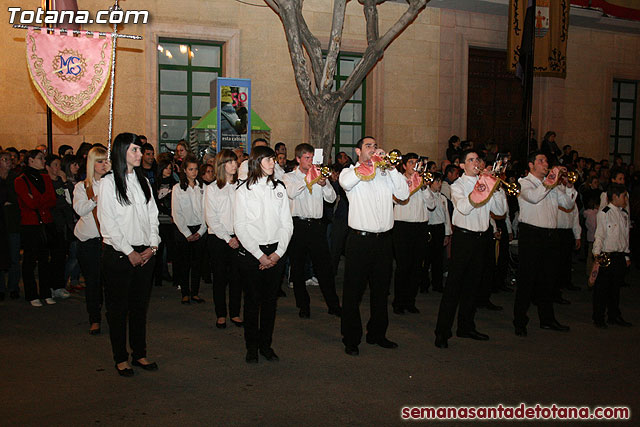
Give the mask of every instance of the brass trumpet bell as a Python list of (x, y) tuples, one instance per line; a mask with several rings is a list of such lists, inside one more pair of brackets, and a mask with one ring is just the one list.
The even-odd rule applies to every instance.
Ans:
[(433, 183), (434, 179), (434, 175), (430, 171), (426, 170), (420, 173), (421, 176), (425, 185), (430, 185)]
[(567, 173), (567, 179), (569, 183), (574, 184), (578, 179), (578, 175), (575, 171), (571, 171)]
[(322, 177), (327, 178), (331, 176), (331, 169), (329, 166), (325, 165), (318, 165), (318, 169)]
[(400, 152), (400, 151), (394, 149), (385, 155), (384, 159), (383, 159), (385, 163), (384, 168), (386, 169), (390, 169), (396, 167), (402, 160), (402, 156)]
[(595, 261), (602, 267), (606, 268), (610, 265), (611, 261), (610, 257), (608, 253), (603, 252), (595, 256), (594, 254), (594, 257)]
[(509, 183), (502, 180), (501, 179), (501, 183), (504, 189), (508, 196), (515, 196), (515, 197), (519, 196), (521, 188), (519, 183), (515, 182), (513, 183)]

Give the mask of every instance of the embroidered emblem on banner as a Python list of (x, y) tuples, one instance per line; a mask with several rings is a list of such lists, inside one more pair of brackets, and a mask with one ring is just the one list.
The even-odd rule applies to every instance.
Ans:
[(545, 36), (549, 30), (549, 0), (538, 0), (536, 3), (535, 28), (535, 37), (541, 38)]
[(85, 30), (75, 37), (71, 32), (62, 35), (58, 28), (51, 34), (47, 34), (46, 30), (38, 31), (29, 28), (26, 39), (27, 51), (27, 63), (31, 79), (37, 90), (54, 113), (67, 122), (75, 120), (91, 108), (103, 92), (110, 74), (110, 57), (112, 46), (112, 37), (100, 38), (96, 35), (87, 36)]

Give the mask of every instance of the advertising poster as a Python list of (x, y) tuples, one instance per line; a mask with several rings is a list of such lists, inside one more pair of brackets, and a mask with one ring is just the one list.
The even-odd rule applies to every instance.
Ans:
[(241, 148), (245, 152), (249, 153), (251, 142), (251, 83), (250, 79), (237, 79), (217, 78), (217, 93), (218, 128), (218, 152), (223, 149), (230, 149)]

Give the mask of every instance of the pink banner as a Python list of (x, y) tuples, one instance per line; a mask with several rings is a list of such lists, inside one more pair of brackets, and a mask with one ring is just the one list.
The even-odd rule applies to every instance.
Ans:
[(100, 38), (96, 35), (90, 37), (84, 32), (75, 37), (71, 32), (62, 35), (57, 28), (54, 34), (47, 34), (46, 30), (36, 31), (29, 29), (27, 35), (27, 62), (30, 75), (34, 85), (52, 111), (65, 121), (75, 120), (91, 108), (103, 92), (110, 73), (112, 41), (112, 37)]

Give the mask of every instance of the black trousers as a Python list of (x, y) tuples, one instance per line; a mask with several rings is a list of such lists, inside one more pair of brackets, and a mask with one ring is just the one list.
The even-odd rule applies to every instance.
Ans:
[(331, 247), (330, 249), (332, 261), (334, 278), (337, 274), (338, 268), (341, 257), (345, 249), (349, 229), (348, 227), (347, 218), (334, 218), (332, 222), (331, 235)]
[[(175, 251), (173, 250), (174, 232), (174, 224), (159, 224), (159, 233), (161, 240), (157, 252), (157, 259), (153, 275), (153, 281), (157, 287), (162, 285), (164, 272), (169, 270), (167, 266), (168, 261), (172, 260)], [(165, 251), (166, 253), (166, 258), (167, 262), (162, 262), (165, 258)]]
[[(212, 234), (208, 234), (207, 243), (215, 276), (213, 283), (213, 294), (216, 316), (226, 318), (228, 313), (230, 317), (239, 317), (242, 293), (242, 287), (238, 275), (238, 250), (232, 248), (223, 240)], [(226, 290), (228, 286), (229, 290), (228, 312), (227, 307)]]
[(620, 287), (623, 283), (627, 267), (625, 257), (623, 253), (610, 253), (611, 264), (607, 267), (600, 267), (593, 291), (593, 321), (604, 321), (605, 311), (609, 320), (613, 320), (622, 315), (619, 308), (620, 292)]
[[(150, 295), (152, 287), (152, 275), (156, 260), (154, 256), (143, 266), (133, 267), (125, 254), (115, 250), (111, 245), (105, 245), (102, 254), (102, 267), (106, 312), (114, 361), (117, 364), (128, 360), (128, 354), (126, 346), (127, 328), (127, 322), (129, 327), (129, 343), (134, 361), (146, 356), (146, 321)], [(136, 252), (142, 252), (148, 247), (133, 247)]]
[[(23, 248), (23, 253), (22, 274), (26, 301), (50, 298), (52, 285), (51, 274), (51, 258), (56, 246), (56, 237), (55, 226), (52, 224), (34, 225), (21, 225), (21, 240)], [(36, 283), (34, 271), (37, 265), (38, 271), (38, 275), (40, 283)]]
[(343, 288), (343, 299), (341, 323), (341, 330), (344, 345), (360, 345), (363, 331), (360, 310), (360, 304), (368, 282), (370, 290), (370, 318), (367, 324), (367, 333), (374, 341), (385, 337), (388, 326), (388, 310), (387, 303), (392, 271), (392, 263), (393, 249), (391, 232), (374, 235), (363, 236), (352, 230), (349, 234), (346, 245), (346, 255), (345, 276)]
[[(271, 347), (277, 307), (277, 297), (280, 286), (284, 262), (281, 258), (275, 266), (265, 270), (259, 270), (259, 261), (248, 252), (240, 249), (238, 258), (240, 276), (244, 294), (244, 329), (245, 345), (248, 350), (255, 350), (260, 348), (265, 350)], [(277, 243), (268, 245), (260, 246), (261, 250), (268, 256), (277, 249)]]
[(475, 312), (474, 297), (481, 280), (479, 275), (482, 270), (482, 265), (485, 260), (481, 252), (487, 245), (490, 234), (488, 230), (484, 232), (472, 232), (458, 228), (454, 228), (452, 239), (451, 259), (449, 265), (449, 272), (447, 281), (440, 304), (435, 332), (437, 336), (442, 336), (448, 338), (452, 336), (451, 330), (457, 309), (458, 313), (457, 332), (466, 333), (476, 329), (474, 320)]
[(101, 262), (102, 238), (95, 238), (84, 241), (78, 241), (78, 247), (77, 258), (86, 283), (85, 294), (86, 305), (90, 323), (101, 323), (101, 311), (103, 303), (103, 285), (101, 279)]
[[(201, 273), (201, 265), (204, 246), (205, 246), (206, 234), (202, 236), (197, 240), (192, 242), (187, 241), (184, 235), (175, 226), (175, 232), (174, 234), (176, 249), (174, 260), (174, 275), (177, 274), (179, 279), (178, 282), (181, 287), (182, 297), (190, 297), (197, 296), (199, 292)], [(197, 232), (200, 226), (189, 226), (190, 231), (193, 233)]]
[(422, 277), (422, 262), (426, 256), (427, 246), (427, 222), (415, 222), (395, 221), (392, 236), (393, 246), (396, 264), (394, 283), (394, 299), (391, 305), (396, 308), (405, 308), (414, 307), (420, 281)]
[(569, 287), (572, 283), (572, 273), (571, 273), (573, 257), (573, 253), (575, 245), (575, 239), (572, 229), (557, 229), (558, 235), (558, 256), (557, 260), (558, 266), (558, 271), (556, 277), (556, 289), (559, 294), (560, 289)]
[[(426, 282), (427, 289), (431, 286), (433, 290), (439, 291), (443, 290), (444, 244), (445, 232), (445, 228), (444, 224), (427, 224), (427, 231), (431, 239), (427, 238), (427, 255), (423, 264), (423, 273), (422, 275)], [(431, 272), (431, 278), (429, 281), (429, 269)]]
[(305, 283), (305, 266), (308, 255), (311, 259), (314, 273), (318, 279), (320, 289), (328, 307), (333, 308), (339, 307), (339, 300), (336, 292), (332, 260), (328, 245), (326, 226), (319, 220), (305, 220), (293, 218), (294, 229), (288, 250), (291, 266), (290, 280), (294, 283), (294, 291), (297, 307), (304, 310), (309, 310), (310, 304), (310, 298)]
[(50, 261), (50, 272), (51, 276), (50, 281), (50, 287), (53, 289), (62, 289), (66, 288), (65, 275), (65, 269), (70, 243), (64, 229), (58, 227), (54, 227), (55, 235)]
[(540, 323), (549, 323), (555, 320), (553, 304), (553, 294), (558, 262), (556, 258), (558, 251), (558, 235), (556, 229), (549, 229), (537, 227), (524, 223), (519, 224), (519, 244), (518, 251), (519, 259), (517, 277), (517, 286), (514, 307), (514, 326), (519, 327), (525, 327), (528, 323), (527, 311), (532, 300), (536, 300)]
[(480, 282), (477, 287), (474, 297), (474, 302), (477, 307), (484, 306), (490, 302), (490, 298), (493, 281), (493, 276), (496, 265), (496, 259), (495, 255), (496, 241), (493, 235), (493, 229), (490, 228), (486, 239), (484, 240), (482, 249), (476, 251), (477, 255), (475, 255), (484, 258), (479, 273)]

